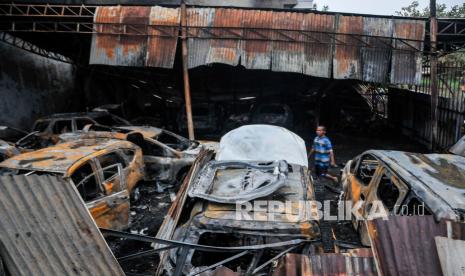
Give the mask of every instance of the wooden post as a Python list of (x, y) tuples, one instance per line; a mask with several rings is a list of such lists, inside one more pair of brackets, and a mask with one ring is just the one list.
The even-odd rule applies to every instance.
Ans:
[(438, 67), (437, 46), (437, 30), (436, 5), (436, 0), (430, 0), (430, 46), (431, 44), (430, 52), (430, 62), (431, 96), (431, 149), (433, 152), (436, 148), (438, 140), (438, 99), (439, 97), (438, 86), (437, 65)]
[(192, 115), (192, 109), (190, 91), (190, 86), (188, 70), (188, 61), (187, 38), (187, 14), (186, 7), (185, 3), (182, 3), (181, 8), (181, 21), (182, 55), (183, 76), (184, 84), (184, 93), (187, 119), (188, 133), (189, 139), (194, 140), (195, 138), (194, 131), (194, 127)]

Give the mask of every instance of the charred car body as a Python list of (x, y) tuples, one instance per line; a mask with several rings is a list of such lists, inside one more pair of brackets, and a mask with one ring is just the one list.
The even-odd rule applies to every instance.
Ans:
[[(345, 200), (352, 201), (352, 204), (360, 206), (360, 214), (366, 219), (374, 206), (375, 201), (381, 202), (386, 211), (395, 215), (433, 215), (436, 219), (465, 220), (465, 157), (448, 154), (424, 154), (394, 151), (371, 150), (364, 153), (350, 161), (346, 165), (343, 172), (342, 181)], [(353, 226), (359, 232), (363, 245), (370, 245), (364, 220), (357, 220), (353, 217)]]
[(185, 175), (197, 156), (201, 147), (209, 147), (215, 149), (217, 142), (201, 142), (190, 140), (169, 131), (154, 127), (142, 126), (130, 126), (110, 128), (105, 126), (96, 125), (92, 125), (81, 132), (64, 134), (60, 136), (60, 140), (75, 140), (88, 138), (97, 139), (118, 139), (127, 140), (141, 147), (145, 166), (144, 180), (149, 181), (155, 181), (163, 186), (170, 186), (183, 179)]
[(38, 119), (34, 124), (32, 128), (32, 132), (19, 140), (15, 143), (21, 148), (38, 149), (46, 147), (57, 143), (59, 139), (60, 134), (82, 130), (86, 125), (93, 124), (98, 124), (112, 126), (116, 125), (121, 126), (130, 125), (130, 123), (124, 119), (105, 111), (93, 111), (95, 112), (71, 113), (65, 113), (55, 114)]
[(36, 174), (51, 174), (61, 176), (71, 184), (75, 185), (99, 227), (115, 229), (123, 229), (129, 226), (129, 206), (130, 194), (136, 184), (143, 176), (143, 162), (141, 148), (127, 141), (113, 140), (84, 139), (82, 140), (59, 144), (55, 146), (15, 156), (0, 163), (0, 175), (19, 174), (23, 175)]
[[(320, 237), (318, 220), (310, 205), (300, 204), (314, 199), (314, 192), (312, 182), (308, 172), (305, 145), (301, 138), (283, 128), (265, 125), (254, 125), (239, 128), (228, 133), (221, 139), (220, 148), (215, 160), (211, 160), (195, 175), (191, 177), (188, 190), (188, 199), (185, 205), (176, 208), (183, 208), (185, 218), (178, 223), (173, 239), (191, 244), (220, 247), (263, 246), (280, 243), (280, 246), (266, 248), (259, 253), (251, 251), (240, 254), (228, 252), (214, 253), (195, 250), (172, 250), (169, 260), (163, 269), (169, 273), (175, 267), (182, 266), (185, 274), (203, 271), (213, 264), (234, 256), (227, 265), (235, 270), (239, 266), (241, 271), (253, 272), (264, 259), (274, 257), (284, 250), (291, 250), (292, 245), (301, 250)], [(264, 202), (272, 202), (288, 206), (279, 210), (266, 208), (260, 211), (253, 208)], [(277, 141), (286, 146), (270, 148)], [(237, 140), (247, 141), (238, 145)], [(255, 146), (259, 141), (262, 146)], [(238, 211), (238, 203), (242, 206)]]

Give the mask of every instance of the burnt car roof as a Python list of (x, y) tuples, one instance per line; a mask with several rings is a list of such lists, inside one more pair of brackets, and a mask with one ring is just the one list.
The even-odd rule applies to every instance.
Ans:
[(0, 163), (0, 167), (5, 168), (36, 171), (44, 171), (65, 174), (70, 167), (79, 160), (102, 150), (110, 150), (121, 148), (133, 148), (137, 146), (125, 140), (106, 139), (104, 140), (88, 139), (81, 140), (63, 143), (50, 147), (31, 152), (25, 153), (15, 156)]
[(159, 128), (148, 126), (119, 126), (118, 129), (128, 130), (129, 131), (133, 131), (141, 133), (144, 137), (152, 138), (157, 136), (161, 134), (164, 130), (163, 130)]
[(429, 195), (433, 195), (447, 204), (454, 209), (465, 209), (465, 157), (449, 154), (425, 154), (396, 151), (372, 150), (363, 154), (371, 154), (379, 159), (389, 167), (410, 186), (423, 201), (428, 205), (432, 200)]

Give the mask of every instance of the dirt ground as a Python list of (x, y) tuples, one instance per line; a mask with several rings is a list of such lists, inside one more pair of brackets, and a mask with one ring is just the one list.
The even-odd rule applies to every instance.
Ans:
[[(328, 136), (332, 141), (337, 163), (339, 167), (330, 169), (330, 173), (340, 178), (340, 172), (346, 162), (356, 156), (369, 149), (382, 149), (425, 152), (425, 148), (390, 130), (370, 132), (357, 130), (332, 131), (329, 126)], [(131, 216), (132, 224), (128, 232), (155, 236), (171, 203), (174, 192), (168, 190), (159, 194), (154, 183), (142, 183), (140, 187), (140, 198), (137, 202), (133, 202), (131, 208)], [(158, 256), (154, 255), (121, 263), (124, 271), (129, 274), (150, 275), (155, 271), (158, 264)], [(148, 243), (138, 242), (113, 238), (108, 240), (111, 248), (117, 258), (139, 252), (152, 249)], [(333, 222), (322, 225), (332, 236), (339, 240), (356, 244), (359, 243), (358, 235), (352, 228), (349, 221)], [(315, 185), (327, 186), (317, 193), (317, 200), (331, 200), (332, 210), (336, 210), (339, 195), (340, 187), (327, 180), (315, 180)], [(305, 131), (296, 131), (306, 142), (309, 149), (315, 133), (307, 127)], [(313, 169), (313, 162), (311, 158), (310, 169)], [(221, 137), (212, 137), (218, 139)]]

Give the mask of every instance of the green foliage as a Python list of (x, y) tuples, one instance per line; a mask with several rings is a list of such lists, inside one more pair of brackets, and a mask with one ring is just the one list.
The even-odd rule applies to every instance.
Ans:
[[(465, 3), (460, 5), (455, 5), (449, 8), (448, 8), (446, 4), (442, 4), (438, 3), (437, 6), (437, 17), (460, 18), (465, 18)], [(401, 16), (420, 17), (429, 17), (430, 13), (429, 7), (421, 8), (418, 1), (413, 1), (410, 5), (401, 8), (401, 11), (397, 11), (396, 14)]]

